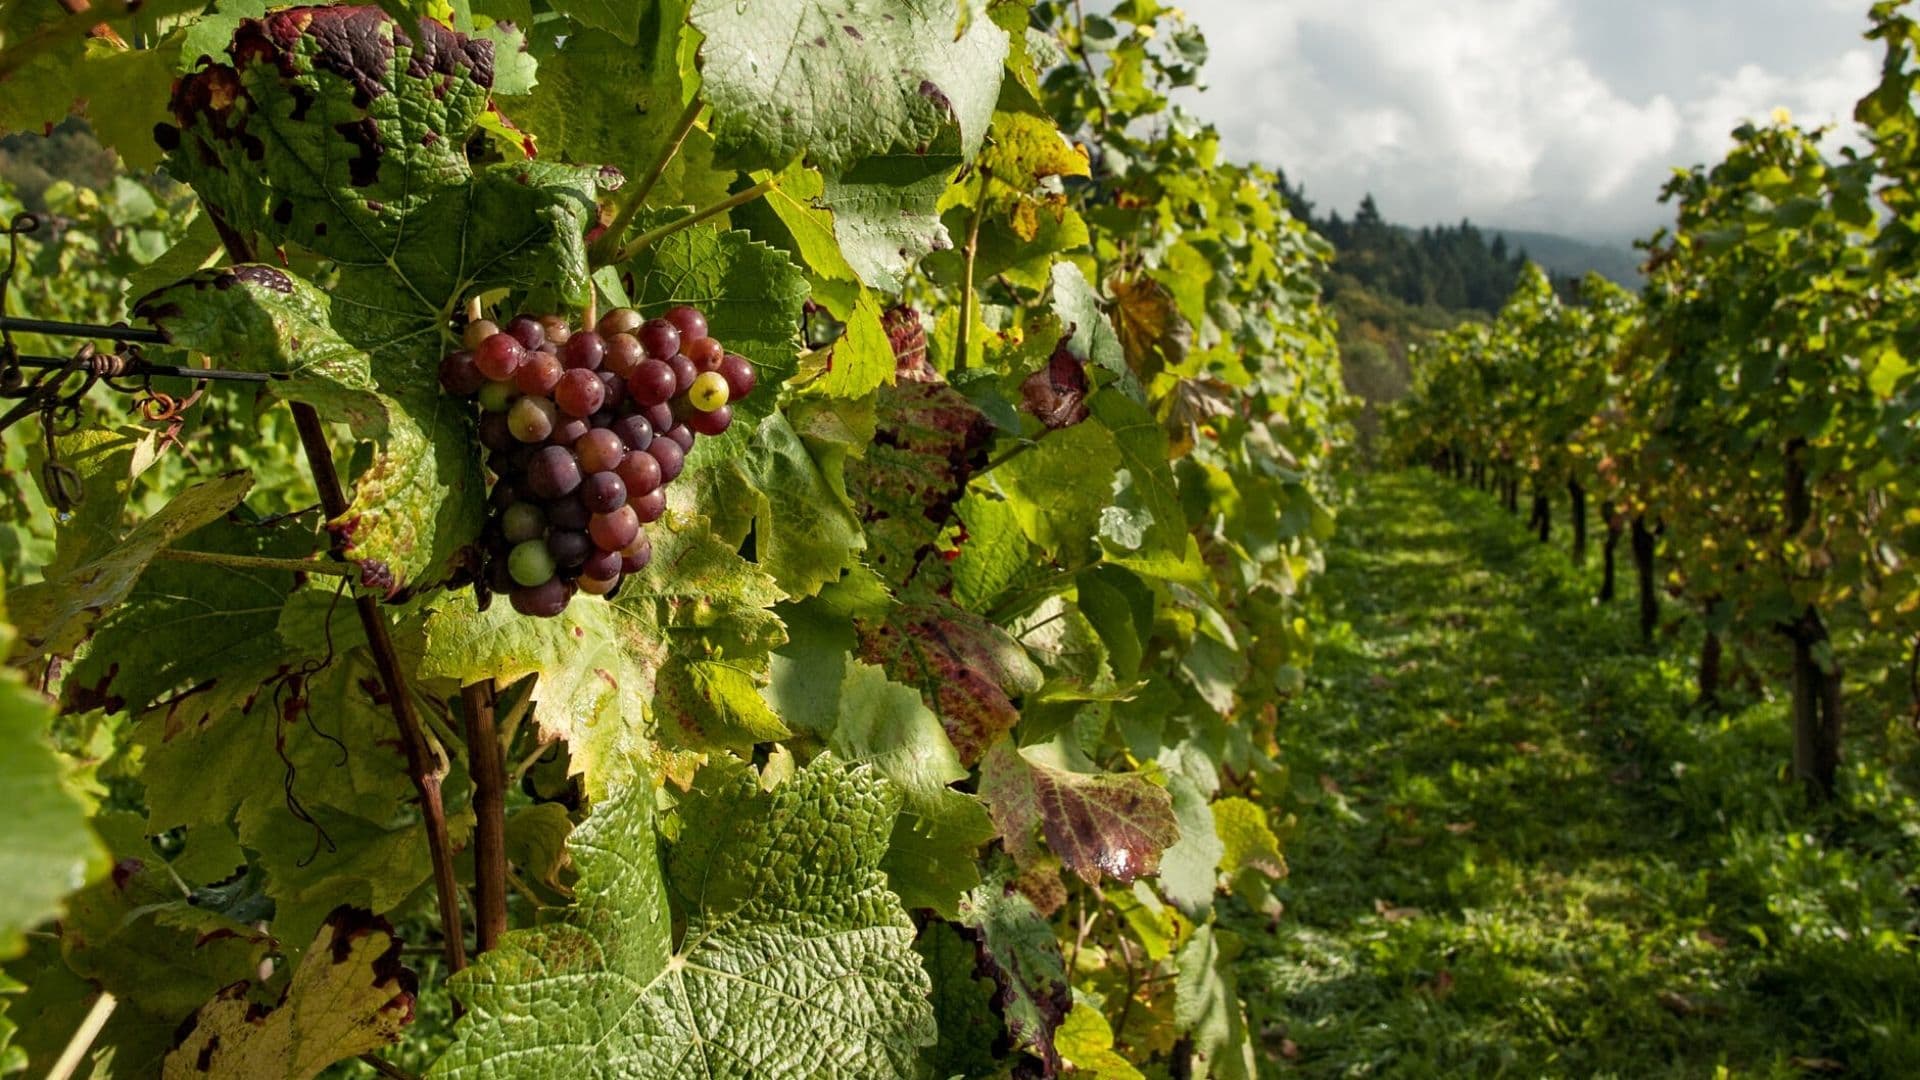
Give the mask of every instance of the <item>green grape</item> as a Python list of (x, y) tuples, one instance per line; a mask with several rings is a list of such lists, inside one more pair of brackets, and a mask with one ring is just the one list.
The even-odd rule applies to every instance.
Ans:
[(511, 380), (490, 381), (482, 386), (477, 396), (478, 402), (484, 411), (497, 413), (506, 411), (518, 395), (518, 389)]
[(525, 587), (534, 587), (544, 583), (553, 577), (557, 565), (543, 540), (533, 539), (522, 542), (514, 546), (508, 557), (509, 572), (515, 581)]

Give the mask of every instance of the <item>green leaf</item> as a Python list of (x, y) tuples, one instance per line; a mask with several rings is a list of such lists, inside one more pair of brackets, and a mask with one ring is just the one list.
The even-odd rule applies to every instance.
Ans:
[(544, 734), (568, 741), (573, 771), (586, 774), (590, 792), (623, 779), (630, 763), (656, 752), (656, 738), (677, 747), (745, 749), (787, 733), (759, 696), (769, 651), (785, 640), (780, 621), (769, 609), (783, 596), (775, 581), (713, 535), (704, 520), (674, 513), (650, 528), (655, 556), (647, 569), (629, 579), (613, 603), (582, 596), (558, 619), (530, 620), (497, 603), (479, 613), (469, 592), (439, 602), (425, 618), (422, 674), (467, 684), (491, 677), (504, 684), (537, 673), (535, 716)]
[(889, 892), (879, 866), (897, 804), (872, 772), (822, 758), (768, 794), (746, 767), (721, 765), (705, 768), (680, 808), (680, 839), (661, 859), (654, 840), (652, 785), (644, 780), (615, 790), (576, 831), (569, 845), (579, 876), (580, 903), (560, 923), (514, 931), (452, 983), (469, 1010), (453, 1046), (429, 1074), (450, 1079), (510, 1074), (528, 1080), (631, 1077), (685, 1078), (748, 1074), (862, 1078), (915, 1077), (920, 1049), (935, 1041), (927, 978), (912, 947), (913, 926)]
[(1149, 521), (1138, 541), (1126, 548), (1136, 558), (1165, 557), (1178, 560), (1185, 554), (1188, 536), (1188, 523), (1169, 463), (1170, 450), (1164, 429), (1144, 406), (1122, 393), (1109, 389), (1096, 392), (1088, 402), (1093, 416), (1111, 432), (1127, 482), (1112, 501), (1121, 510), (1138, 509)]
[(151, 561), (177, 539), (221, 517), (240, 503), (252, 485), (251, 473), (238, 472), (188, 488), (106, 550), (80, 564), (62, 568), (45, 581), (19, 589), (13, 596), (13, 615), (19, 620), (25, 652), (14, 660), (69, 653), (83, 641), (104, 612), (126, 599)]
[(250, 983), (244, 980), (224, 988), (192, 1017), (163, 1066), (163, 1080), (204, 1076), (237, 1080), (310, 1080), (334, 1063), (399, 1041), (413, 1018), (415, 977), (401, 962), (401, 944), (385, 920), (343, 907), (331, 915), (296, 967), (274, 1005), (266, 1008), (249, 1000)]
[(1114, 1050), (1114, 1032), (1097, 1005), (1077, 1001), (1054, 1036), (1054, 1047), (1076, 1076), (1084, 1075), (1099, 1080), (1146, 1080), (1143, 1075)]
[(939, 216), (938, 203), (962, 159), (955, 153), (894, 151), (865, 158), (839, 173), (826, 177), (821, 200), (832, 213), (834, 233), (845, 259), (864, 284), (884, 294), (896, 295), (905, 287), (911, 267), (924, 255), (951, 246), (951, 239)]
[(755, 429), (743, 452), (713, 462), (697, 462), (689, 472), (697, 504), (728, 516), (727, 522), (715, 522), (728, 540), (738, 545), (752, 531), (756, 563), (777, 581), (789, 598), (811, 596), (827, 583), (838, 581), (867, 544), (858, 519), (837, 486), (793, 428), (784, 413), (773, 412)]
[(746, 167), (780, 169), (802, 154), (835, 176), (857, 162), (901, 148), (931, 145), (947, 125), (958, 124), (963, 157), (974, 157), (986, 132), (998, 94), (1008, 43), (1007, 34), (985, 20), (976, 20), (960, 38), (954, 35), (954, 10), (950, 0), (849, 0), (831, 5), (818, 0), (769, 0), (748, 5), (727, 0), (695, 0), (690, 21), (706, 38), (699, 53), (704, 95), (714, 108), (711, 126), (723, 157)]
[(1038, 748), (1018, 749), (1004, 740), (990, 749), (982, 764), (980, 793), (1004, 839), (1008, 851), (1023, 868), (1043, 862), (1036, 833), (1043, 835), (1051, 852), (1088, 884), (1096, 884), (1104, 874), (1124, 883), (1158, 872), (1162, 852), (1179, 838), (1180, 832), (1169, 792), (1142, 775), (1111, 773), (1093, 774), (1074, 772), (1039, 759), (1044, 752)]
[(1242, 948), (1236, 935), (1207, 924), (1198, 927), (1176, 958), (1177, 971), (1175, 1017), (1178, 1030), (1192, 1040), (1196, 1066), (1221, 1080), (1244, 1080), (1259, 1075), (1257, 1060), (1238, 991), (1235, 962)]
[(1005, 1026), (993, 1007), (997, 989), (994, 982), (977, 974), (980, 966), (979, 949), (948, 922), (930, 921), (914, 944), (933, 983), (932, 1001), (939, 1040), (925, 1058), (936, 1077), (982, 1077), (999, 1075), (1001, 1065), (994, 1048), (1005, 1036)]
[(827, 735), (827, 745), (838, 756), (852, 763), (867, 762), (903, 793), (904, 803), (885, 862), (891, 887), (908, 907), (933, 909), (952, 917), (962, 894), (980, 882), (973, 854), (995, 835), (992, 822), (978, 799), (947, 786), (970, 776), (939, 723), (914, 690), (888, 680), (882, 670), (864, 663), (849, 663), (840, 689), (837, 723)]
[(1070, 328), (1069, 348), (1076, 355), (1084, 357), (1118, 376), (1117, 385), (1131, 397), (1142, 400), (1143, 394), (1137, 378), (1128, 366), (1119, 338), (1102, 309), (1099, 298), (1077, 264), (1061, 261), (1052, 270), (1052, 309), (1062, 325)]
[[(24, 951), (23, 931), (60, 914), (62, 901), (69, 894), (106, 871), (109, 859), (87, 823), (86, 807), (63, 785), (64, 762), (45, 739), (54, 716), (52, 704), (27, 687), (13, 670), (0, 670), (0, 790), (7, 793), (9, 812), (0, 833), (0, 879), (9, 883), (0, 893), (0, 958), (10, 958)], [(12, 631), (0, 611), (0, 655), (11, 645)]]
[(1060, 562), (1070, 566), (1087, 562), (1086, 550), (1099, 531), (1103, 512), (1110, 505), (1116, 472), (1122, 459), (1112, 434), (1099, 423), (1083, 423), (1044, 434), (1023, 452), (1010, 456), (978, 481), (996, 491), (1005, 500), (1028, 539)]
[(988, 497), (977, 491), (971, 491), (961, 500), (955, 509), (965, 536), (951, 565), (954, 602), (973, 611), (984, 612), (1029, 564), (1030, 546), (1020, 527), (1019, 516), (1005, 499)]
[(1172, 797), (1173, 811), (1180, 838), (1165, 850), (1159, 870), (1161, 888), (1165, 896), (1191, 919), (1202, 920), (1210, 910), (1217, 886), (1224, 845), (1215, 830), (1216, 823), (1208, 803), (1208, 795), (1189, 777), (1179, 772), (1168, 776), (1168, 790)]

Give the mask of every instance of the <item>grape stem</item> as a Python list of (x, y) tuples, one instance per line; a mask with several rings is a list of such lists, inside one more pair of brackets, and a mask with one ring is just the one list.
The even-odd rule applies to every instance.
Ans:
[(495, 715), (496, 689), (494, 679), (488, 678), (463, 687), (461, 691), (470, 774), (474, 785), (472, 804), (476, 818), (474, 832), (474, 901), (476, 925), (476, 955), (493, 949), (507, 929), (507, 863), (505, 853), (505, 774)]
[(166, 548), (157, 552), (155, 557), (163, 560), (217, 566), (239, 570), (280, 571), (332, 577), (353, 577), (359, 572), (352, 564), (314, 560), (266, 557)]
[(964, 372), (967, 368), (977, 300), (975, 280), (980, 231), (985, 214), (991, 171), (982, 167), (980, 171), (980, 188), (975, 207), (970, 219), (967, 239), (963, 253), (964, 259), (961, 321), (956, 336), (956, 352), (952, 367), (954, 373)]
[(117, 1005), (117, 1000), (113, 994), (103, 991), (96, 1000), (52, 1067), (46, 1075), (48, 1080), (69, 1080), (110, 1018)]
[(642, 180), (615, 197), (615, 213), (602, 236), (594, 243), (593, 262), (603, 265), (617, 249), (619, 242), (649, 195), (679, 152), (705, 105), (696, 97), (686, 107), (674, 130), (663, 147), (660, 157)]
[(359, 1055), (358, 1060), (372, 1068), (381, 1075), (392, 1080), (418, 1080), (413, 1075), (372, 1053)]
[(641, 234), (619, 251), (614, 262), (626, 262), (659, 241), (676, 233), (762, 197), (776, 186), (774, 180), (769, 179), (684, 217)]

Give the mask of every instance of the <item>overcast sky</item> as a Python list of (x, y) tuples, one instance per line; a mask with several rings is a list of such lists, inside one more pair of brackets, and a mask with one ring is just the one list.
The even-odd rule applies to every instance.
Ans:
[(1320, 209), (1347, 213), (1370, 190), (1389, 219), (1414, 225), (1460, 220), (1613, 240), (1648, 232), (1665, 218), (1656, 196), (1671, 167), (1719, 158), (1731, 128), (1785, 106), (1803, 123), (1846, 121), (1854, 102), (1877, 83), (1879, 47), (1862, 39), (1869, 0), (1184, 0), (1182, 6), (1209, 39), (1208, 91), (1187, 103), (1222, 129), (1232, 155), (1286, 168)]

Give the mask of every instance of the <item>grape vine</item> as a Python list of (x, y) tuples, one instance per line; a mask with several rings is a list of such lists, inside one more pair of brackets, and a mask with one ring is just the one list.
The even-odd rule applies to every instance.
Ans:
[[(1273, 174), (1222, 159), (1218, 136), (1172, 102), (1199, 81), (1205, 41), (1175, 8), (1132, 2), (1098, 14), (1066, 0), (430, 2), (284, 7), (232, 0), (65, 7), (50, 0), (0, 14), (0, 125), (18, 132), (81, 115), (120, 169), (108, 188), (45, 193), (56, 228), (27, 238), (6, 314), (138, 326), (159, 385), (200, 394), (161, 424), (96, 393), (47, 447), (9, 439), (0, 480), (7, 672), (0, 686), (0, 778), (20, 810), (1, 832), (0, 966), (0, 1069), (77, 1076), (1255, 1076), (1266, 1049), (1235, 983), (1236, 935), (1279, 918), (1287, 823), (1276, 727), (1311, 657), (1312, 595), (1345, 420), (1331, 321), (1317, 299), (1326, 246), (1289, 215)], [(73, 512), (55, 514), (40, 464), (71, 469)], [(209, 367), (256, 381), (193, 380)]]

